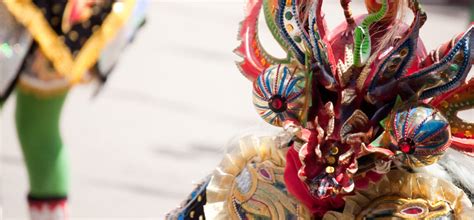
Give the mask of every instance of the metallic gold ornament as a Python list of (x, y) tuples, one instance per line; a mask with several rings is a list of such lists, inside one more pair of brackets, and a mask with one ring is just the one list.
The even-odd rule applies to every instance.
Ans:
[(366, 189), (357, 191), (353, 196), (347, 196), (345, 206), (342, 212), (331, 211), (325, 214), (324, 220), (337, 220), (341, 219), (346, 220), (353, 219), (357, 220), (368, 219), (472, 219), (473, 209), (471, 203), (465, 193), (454, 185), (444, 180), (433, 177), (425, 173), (408, 173), (403, 171), (395, 170), (387, 174), (382, 180), (377, 183), (372, 184)]

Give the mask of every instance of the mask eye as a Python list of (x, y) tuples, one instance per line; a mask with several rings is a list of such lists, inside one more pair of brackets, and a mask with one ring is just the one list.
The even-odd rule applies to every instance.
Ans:
[(253, 103), (260, 116), (267, 122), (276, 126), (281, 126), (284, 121), (289, 119), (300, 120), (304, 109), (305, 97), (304, 87), (305, 85), (304, 74), (296, 70), (292, 72), (290, 70), (287, 66), (281, 65), (270, 67), (257, 77), (254, 83), (253, 90)]

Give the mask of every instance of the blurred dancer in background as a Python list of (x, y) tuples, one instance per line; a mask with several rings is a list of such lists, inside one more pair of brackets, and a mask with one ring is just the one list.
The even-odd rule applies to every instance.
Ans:
[(51, 220), (67, 219), (67, 197), (69, 192), (68, 175), (68, 158), (60, 135), (60, 118), (63, 105), (69, 90), (73, 85), (89, 82), (97, 78), (103, 84), (117, 60), (119, 53), (132, 39), (138, 29), (144, 22), (144, 9), (146, 4), (144, 0), (105, 0), (101, 1), (89, 0), (11, 0), (0, 2), (0, 91), (1, 105), (7, 99), (12, 90), (16, 90), (16, 121), (17, 131), (28, 173), (30, 186), (28, 200), (32, 220), (46, 219)]

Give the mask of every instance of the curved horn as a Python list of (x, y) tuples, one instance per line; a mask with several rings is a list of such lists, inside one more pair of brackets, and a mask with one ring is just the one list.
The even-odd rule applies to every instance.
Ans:
[(441, 113), (447, 118), (449, 122), (451, 127), (452, 139), (452, 148), (462, 152), (471, 156), (474, 156), (474, 122), (467, 122), (462, 119), (458, 116), (459, 111), (466, 110), (470, 110), (474, 109), (474, 79), (471, 79), (468, 83), (446, 94), (437, 97), (432, 100), (430, 104), (438, 108)]
[[(270, 66), (276, 64), (289, 62), (289, 56), (285, 59), (278, 59), (270, 55), (262, 46), (258, 38), (258, 30), (257, 25), (263, 0), (249, 0), (246, 9), (246, 17), (241, 23), (241, 27), (238, 36), (238, 38), (241, 42), (238, 48), (233, 51), (244, 59), (236, 64), (244, 76), (246, 76), (249, 80), (254, 81), (260, 73)], [(275, 24), (269, 19), (267, 19), (267, 24), (273, 35), (277, 41), (282, 42)], [(268, 7), (264, 8), (266, 18), (269, 17), (271, 12), (269, 8), (271, 6), (269, 2), (270, 0), (264, 0)], [(282, 48), (286, 48), (283, 44)]]
[[(451, 50), (438, 62), (430, 66), (424, 68), (406, 77), (402, 78), (414, 91), (423, 90), (419, 99), (425, 99), (437, 96), (450, 90), (454, 89), (462, 84), (466, 78), (472, 66), (474, 59), (474, 25), (471, 25), (468, 31), (461, 37), (456, 42)], [(420, 82), (421, 82), (429, 87), (420, 88)]]
[(410, 27), (404, 35), (405, 37), (398, 41), (398, 43), (393, 47), (373, 55), (375, 59), (370, 65), (369, 71), (365, 74), (361, 74), (357, 81), (358, 90), (363, 92), (367, 91), (367, 100), (373, 103), (377, 101), (382, 101), (392, 99), (398, 94), (393, 92), (399, 84), (399, 80), (407, 75), (411, 75), (419, 67), (409, 68), (413, 65), (414, 57), (419, 56), (425, 56), (424, 47), (421, 43), (419, 46), (419, 31), (425, 22), (426, 20), (426, 14), (420, 7), (417, 1), (412, 1), (409, 6), (414, 14), (414, 19)]
[(306, 57), (305, 52), (307, 51), (307, 47), (310, 45), (309, 41), (309, 37), (302, 25), (301, 22), (300, 12), (296, 0), (278, 0), (278, 4), (276, 16), (276, 23), (280, 30), (282, 36), (288, 44), (290, 48), (296, 59), (300, 64), (305, 65)]

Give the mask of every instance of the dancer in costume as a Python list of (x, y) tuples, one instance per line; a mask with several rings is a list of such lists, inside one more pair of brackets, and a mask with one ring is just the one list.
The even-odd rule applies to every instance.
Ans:
[[(466, 79), (474, 60), (474, 25), (447, 43), (427, 54), (418, 33), (427, 19), (417, 0), (365, 0), (369, 15), (352, 16), (349, 0), (340, 0), (346, 21), (330, 32), (326, 26), (322, 0), (248, 0), (247, 14), (239, 33), (241, 44), (235, 52), (244, 58), (237, 66), (253, 85), (253, 103), (258, 113), (266, 122), (282, 128), (282, 133), (273, 137), (243, 137), (233, 151), (226, 156), (213, 174), (199, 185), (183, 205), (168, 215), (169, 219), (398, 219), (471, 219), (474, 214), (471, 201), (474, 184), (472, 177), (474, 138), (474, 125), (459, 118), (457, 112), (474, 108), (474, 81)], [(287, 58), (278, 59), (266, 52), (259, 41), (257, 23), (261, 9), (268, 26), (275, 39), (287, 53)], [(413, 13), (413, 20), (407, 25), (402, 18), (405, 13)]]
[(5, 101), (11, 92), (16, 86), (16, 126), (28, 172), (30, 187), (28, 197), (31, 219), (61, 220), (67, 218), (66, 207), (69, 188), (68, 179), (68, 160), (59, 129), (61, 111), (69, 89), (75, 84), (87, 82), (97, 78), (103, 83), (114, 66), (121, 50), (130, 42), (139, 26), (144, 23), (144, 14), (145, 0), (106, 0), (102, 1), (86, 0), (9, 0), (0, 2), (0, 48), (1, 104)]

